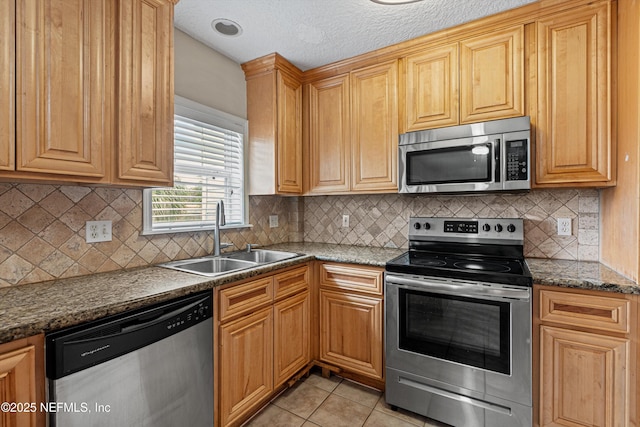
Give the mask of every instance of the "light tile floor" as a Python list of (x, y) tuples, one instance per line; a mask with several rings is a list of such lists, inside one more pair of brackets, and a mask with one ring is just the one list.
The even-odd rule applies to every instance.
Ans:
[(302, 380), (276, 398), (245, 424), (245, 427), (279, 426), (284, 427), (310, 427), (314, 426), (329, 427), (355, 427), (359, 426), (370, 427), (446, 427), (446, 425), (404, 410), (393, 411), (385, 402), (381, 392), (333, 375), (328, 379), (315, 372), (307, 378)]

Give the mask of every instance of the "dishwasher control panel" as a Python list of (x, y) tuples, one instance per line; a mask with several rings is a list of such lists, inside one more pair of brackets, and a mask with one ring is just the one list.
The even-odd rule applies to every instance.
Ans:
[(53, 332), (46, 335), (46, 372), (48, 379), (56, 379), (104, 362), (177, 334), (208, 321), (207, 327), (213, 332), (212, 320), (213, 314), (213, 296), (211, 290), (160, 303)]
[(188, 311), (184, 311), (171, 317), (165, 321), (165, 328), (168, 330), (184, 329), (196, 324), (205, 319), (212, 317), (212, 305), (210, 301), (202, 301), (191, 307)]

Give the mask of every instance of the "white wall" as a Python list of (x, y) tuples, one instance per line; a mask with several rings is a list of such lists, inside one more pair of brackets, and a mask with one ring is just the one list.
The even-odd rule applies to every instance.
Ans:
[(175, 80), (175, 94), (219, 110), (243, 118), (247, 119), (246, 96), (246, 86), (243, 72), (239, 64), (187, 35), (176, 28), (174, 32)]

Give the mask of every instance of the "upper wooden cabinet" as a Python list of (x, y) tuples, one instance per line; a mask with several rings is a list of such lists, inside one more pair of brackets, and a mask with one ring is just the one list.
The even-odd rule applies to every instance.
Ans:
[(467, 123), (497, 119), (524, 115), (524, 25), (497, 31), (492, 31), (487, 34), (460, 41), (460, 123)]
[(350, 110), (350, 98), (349, 73), (309, 83), (306, 90), (309, 120), (308, 144), (309, 166), (309, 193), (349, 192), (350, 188)]
[(612, 120), (611, 113), (612, 49), (615, 44), (612, 38), (615, 16), (615, 2), (601, 2), (583, 6), (541, 19), (537, 23), (537, 39), (538, 65), (537, 69), (538, 109), (536, 136), (536, 185), (606, 186), (615, 184), (615, 151), (611, 132)]
[(458, 42), (445, 45), (434, 47), (403, 58), (404, 80), (400, 82), (404, 90), (404, 131), (412, 131), (436, 127), (456, 125), (459, 123), (459, 65)]
[(404, 132), (525, 115), (524, 113), (524, 25), (519, 25), (455, 42), (427, 47), (402, 59), (404, 79), (401, 83), (403, 94), (402, 123)]
[(45, 2), (34, 0), (3, 1), (0, 7), (0, 94), (4, 101), (0, 110), (0, 178), (59, 182), (110, 183), (139, 186), (171, 184), (173, 179), (173, 8), (174, 0), (141, 0), (113, 2), (105, 0), (54, 0)]
[(0, 345), (0, 394), (2, 402), (15, 403), (19, 405), (36, 405), (37, 411), (19, 411), (15, 412), (5, 411), (0, 411), (0, 427), (31, 427), (44, 426), (46, 422), (46, 413), (40, 411), (40, 404), (45, 400), (44, 355), (44, 342), (43, 335), (39, 335), (10, 342)]
[(398, 124), (397, 87), (398, 61), (396, 60), (352, 71), (350, 76), (351, 82), (351, 174), (352, 180), (351, 187), (353, 191), (372, 192), (397, 191), (397, 164)]
[(112, 141), (109, 115), (112, 86), (110, 72), (112, 47), (110, 43), (111, 21), (110, 2), (103, 0), (55, 0), (44, 2), (33, 0), (18, 0), (16, 13), (17, 31), (16, 43), (17, 75), (16, 91), (18, 95), (16, 113), (16, 170), (20, 171), (101, 178), (107, 174), (108, 144)]
[(398, 62), (394, 60), (352, 71), (347, 74), (311, 82), (306, 90), (309, 115), (308, 149), (309, 153), (309, 193), (318, 194), (356, 192), (373, 193), (397, 191), (397, 148), (398, 132), (397, 123), (398, 107), (397, 98)]
[(249, 195), (274, 194), (300, 194), (302, 190), (302, 87), (300, 81), (301, 71), (289, 63), (278, 54), (273, 54), (242, 64), (247, 82), (247, 115), (249, 122), (249, 169)]
[(15, 49), (15, 4), (13, 0), (0, 2), (0, 97), (3, 101), (0, 104), (0, 170), (14, 170), (15, 166)]
[(118, 50), (119, 54), (118, 83), (118, 140), (115, 176), (113, 181), (118, 183), (137, 182), (143, 184), (171, 186), (173, 182), (173, 120), (174, 116), (173, 43), (173, 8), (175, 1), (167, 0), (121, 0), (119, 4), (118, 25)]

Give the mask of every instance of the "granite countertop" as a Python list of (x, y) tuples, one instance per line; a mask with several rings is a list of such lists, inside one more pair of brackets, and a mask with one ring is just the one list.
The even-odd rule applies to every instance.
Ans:
[(586, 262), (563, 260), (528, 258), (527, 263), (533, 276), (534, 284), (589, 290), (604, 291), (640, 295), (640, 285), (605, 266), (597, 262)]
[[(289, 243), (270, 246), (269, 249), (283, 250), (302, 254), (297, 257), (211, 278), (154, 266), (123, 271), (118, 271), (5, 288), (0, 288), (0, 343), (87, 322), (102, 317), (187, 295), (316, 259), (320, 260), (383, 267), (387, 261), (402, 254), (405, 250), (316, 243)], [(536, 284), (634, 294), (640, 294), (640, 286), (598, 263), (539, 259), (528, 259), (527, 261)]]

